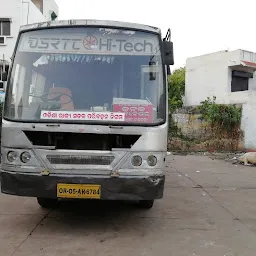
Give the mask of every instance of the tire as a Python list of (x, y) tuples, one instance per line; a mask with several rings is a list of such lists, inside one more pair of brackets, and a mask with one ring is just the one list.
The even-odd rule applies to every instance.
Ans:
[(152, 208), (154, 204), (154, 200), (143, 200), (139, 201), (139, 207), (143, 209), (148, 209)]
[(58, 199), (46, 198), (37, 198), (37, 201), (39, 205), (43, 208), (50, 209), (55, 207), (58, 201)]

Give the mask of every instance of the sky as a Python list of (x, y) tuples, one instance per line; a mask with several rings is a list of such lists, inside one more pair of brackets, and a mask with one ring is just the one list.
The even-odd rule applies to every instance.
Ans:
[(174, 51), (175, 63), (174, 68), (185, 66), (187, 58), (222, 50), (232, 50), (241, 49), (256, 52), (256, 35), (255, 31), (256, 23), (256, 0), (190, 0), (127, 0), (55, 0), (59, 7), (59, 20), (72, 19), (87, 19), (112, 20), (132, 22), (155, 26), (160, 28), (164, 37), (168, 28), (172, 30), (172, 40), (174, 44)]

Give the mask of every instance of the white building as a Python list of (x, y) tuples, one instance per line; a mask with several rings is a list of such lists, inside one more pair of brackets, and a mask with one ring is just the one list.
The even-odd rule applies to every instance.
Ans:
[(185, 105), (188, 106), (197, 106), (208, 97), (216, 96), (216, 102), (220, 104), (243, 104), (242, 127), (244, 131), (244, 146), (248, 149), (256, 149), (256, 120), (255, 116), (256, 112), (256, 53), (242, 50), (237, 50), (235, 51), (222, 51), (204, 55), (187, 59), (186, 66)]
[(11, 58), (17, 38), (20, 26), (32, 23), (54, 20), (57, 19), (59, 11), (58, 7), (54, 0), (0, 0), (0, 89), (3, 88), (3, 84), (1, 81), (1, 69), (3, 69), (3, 58), (7, 63), (10, 63)]
[(250, 97), (256, 96), (256, 76), (254, 76), (254, 72), (256, 69), (256, 53), (240, 50), (235, 51), (223, 51), (200, 56), (187, 59), (186, 66), (186, 75), (185, 98), (185, 105), (190, 106), (195, 105), (199, 105), (201, 101), (205, 100), (208, 97), (217, 96), (216, 102), (225, 104), (234, 103), (247, 103)]

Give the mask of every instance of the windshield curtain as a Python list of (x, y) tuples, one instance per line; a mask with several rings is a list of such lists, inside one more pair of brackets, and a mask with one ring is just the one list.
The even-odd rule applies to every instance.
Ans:
[(90, 122), (97, 123), (103, 122), (121, 124), (158, 124), (164, 122), (166, 114), (165, 87), (159, 35), (145, 32), (117, 29), (76, 27), (78, 28), (63, 28), (45, 29), (23, 33), (19, 40), (8, 85), (4, 116), (9, 120), (33, 122), (45, 122), (86, 123)]

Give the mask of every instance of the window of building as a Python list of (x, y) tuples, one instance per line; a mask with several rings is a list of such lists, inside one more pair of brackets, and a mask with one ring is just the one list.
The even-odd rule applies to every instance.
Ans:
[(232, 71), (231, 91), (231, 92), (244, 91), (248, 90), (249, 88), (249, 79), (252, 78), (253, 78), (253, 73), (238, 71)]
[(11, 20), (8, 18), (0, 18), (0, 36), (11, 36)]
[(0, 45), (3, 44), (5, 44), (5, 38), (0, 35)]

